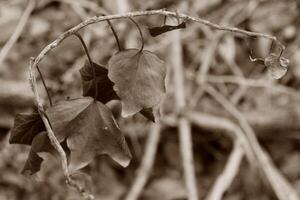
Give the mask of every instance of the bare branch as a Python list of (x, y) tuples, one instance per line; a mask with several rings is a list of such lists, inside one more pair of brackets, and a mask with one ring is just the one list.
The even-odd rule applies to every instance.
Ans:
[(151, 172), (154, 162), (158, 145), (160, 138), (161, 125), (158, 123), (154, 123), (151, 128), (150, 132), (148, 134), (148, 138), (147, 140), (145, 152), (139, 168), (137, 172), (136, 178), (127, 195), (125, 199), (126, 200), (134, 200), (138, 199), (142, 191), (146, 184)]
[(254, 87), (266, 88), (271, 90), (276, 91), (281, 93), (286, 94), (297, 99), (300, 99), (300, 93), (294, 89), (289, 87), (265, 80), (259, 80), (246, 78), (234, 76), (218, 75), (207, 75), (207, 81), (211, 83), (230, 83), (247, 86)]
[(229, 188), (238, 172), (239, 168), (240, 165), (244, 156), (244, 152), (239, 141), (237, 139), (234, 144), (234, 147), (230, 155), (224, 170), (218, 177), (209, 193), (209, 196), (205, 199), (208, 200), (221, 200), (224, 194), (228, 188)]
[[(197, 200), (198, 198), (197, 186), (195, 174), (192, 145), (191, 127), (189, 121), (184, 117), (180, 115), (178, 123), (179, 129), (180, 149), (181, 153), (185, 179), (185, 183), (187, 188), (188, 194), (188, 200)], [(172, 64), (174, 72), (174, 87), (176, 88), (175, 93), (175, 99), (177, 110), (179, 113), (186, 105), (184, 85), (184, 76), (182, 56), (182, 48), (181, 43), (180, 32), (173, 32), (173, 37), (174, 39), (172, 49)]]
[(255, 161), (255, 159), (253, 153), (241, 128), (230, 120), (222, 117), (218, 117), (213, 115), (190, 111), (189, 110), (183, 113), (186, 118), (192, 123), (196, 124), (197, 126), (211, 130), (224, 130), (226, 134), (234, 140), (238, 140), (242, 145), (245, 153), (249, 162), (250, 163)]
[(250, 148), (251, 147), (256, 159), (258, 166), (262, 171), (266, 177), (269, 181), (273, 189), (277, 196), (281, 200), (299, 200), (297, 193), (292, 186), (276, 167), (273, 163), (269, 156), (266, 152), (260, 145), (252, 128), (247, 121), (241, 112), (228, 100), (220, 93), (211, 86), (205, 84), (204, 88), (209, 94), (215, 98), (217, 102), (221, 104), (225, 109), (237, 119), (240, 125), (244, 131), (247, 137)]
[(0, 67), (8, 54), (10, 50), (16, 42), (20, 36), (31, 14), (34, 9), (36, 2), (35, 0), (29, 0), (28, 4), (24, 12), (21, 17), (20, 21), (18, 23), (16, 28), (14, 32), (6, 43), (3, 47), (0, 52)]
[(239, 34), (245, 35), (249, 37), (261, 37), (272, 40), (281, 46), (284, 47), (276, 37), (267, 34), (242, 30), (242, 29), (223, 26), (216, 24), (204, 19), (187, 15), (186, 14), (178, 13), (178, 15), (174, 12), (167, 11), (163, 9), (158, 10), (139, 11), (120, 14), (101, 16), (96, 16), (88, 19), (75, 26), (67, 31), (63, 33), (55, 40), (44, 48), (36, 58), (33, 67), (35, 67), (43, 58), (48, 52), (55, 48), (65, 39), (76, 32), (89, 25), (104, 21), (117, 19), (121, 19), (141, 16), (145, 16), (158, 15), (184, 19), (187, 21), (190, 21), (202, 24), (218, 30), (226, 31), (234, 33)]

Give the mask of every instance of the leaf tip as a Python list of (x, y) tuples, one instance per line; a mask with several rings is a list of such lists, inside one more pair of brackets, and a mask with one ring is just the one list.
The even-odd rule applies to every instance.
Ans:
[(128, 167), (131, 161), (132, 157), (130, 153), (128, 152), (126, 156), (116, 158), (112, 158), (124, 168)]

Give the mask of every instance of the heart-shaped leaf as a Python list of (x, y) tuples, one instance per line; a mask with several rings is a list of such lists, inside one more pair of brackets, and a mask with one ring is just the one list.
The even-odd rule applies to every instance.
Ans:
[(105, 154), (109, 155), (114, 160), (124, 167), (125, 167), (129, 164), (131, 157), (130, 152), (124, 137), (114, 119), (110, 110), (103, 104), (89, 97), (88, 97), (62, 101), (55, 105), (49, 108), (46, 112), (56, 135), (60, 142), (65, 139), (70, 150), (70, 162), (69, 166), (71, 170), (76, 170), (88, 165), (96, 155)]
[(165, 92), (165, 84), (166, 68), (163, 61), (150, 51), (135, 49), (131, 49), (123, 51), (117, 53), (111, 57), (108, 63), (108, 76), (110, 80), (114, 83), (113, 87), (117, 94), (120, 98), (122, 103), (122, 115), (125, 117), (132, 115), (140, 111), (145, 108), (152, 108), (160, 103), (163, 96)]
[(289, 62), (289, 60), (288, 59), (281, 56), (280, 57), (274, 53), (272, 53), (267, 57), (265, 58), (264, 63), (267, 68), (269, 73), (273, 78), (278, 79), (282, 78), (286, 73), (288, 68)]
[[(91, 101), (86, 101), (86, 98), (79, 98), (77, 99), (60, 101), (51, 107), (49, 107), (46, 111), (46, 113), (49, 119), (55, 135), (57, 138), (59, 142), (61, 142), (71, 135), (72, 133), (66, 129), (66, 126), (70, 123), (84, 110), (89, 106), (90, 102)], [(86, 97), (90, 100), (91, 98)]]
[(45, 130), (45, 128), (41, 118), (39, 114), (37, 113), (33, 113), (31, 114), (17, 114), (14, 121), (14, 125), (11, 131), (11, 134), (9, 139), (9, 143), (14, 144), (22, 144), (31, 145), (32, 142), (34, 137), (40, 132)]
[(95, 81), (93, 75), (93, 70), (94, 67), (96, 78), (97, 86), (98, 90), (97, 95), (97, 100), (103, 103), (106, 103), (111, 100), (118, 99), (118, 97), (113, 89), (113, 84), (109, 79), (107, 75), (108, 75), (108, 70), (104, 67), (95, 63), (93, 63), (93, 69), (89, 63), (90, 62), (86, 61), (84, 66), (80, 69), (81, 78), (82, 80), (83, 92), (83, 96), (89, 96), (94, 97), (95, 93)]
[[(106, 68), (95, 63), (93, 63), (93, 66), (95, 70), (98, 87), (97, 100), (98, 100), (103, 103), (106, 103), (111, 100), (118, 100), (120, 99), (117, 95), (113, 89), (113, 84), (108, 77), (108, 71)], [(85, 66), (80, 69), (81, 79), (82, 77), (83, 92), (83, 96), (88, 96), (93, 97), (95, 94), (95, 87), (93, 74), (93, 70), (90, 65), (89, 62), (85, 62)], [(140, 111), (140, 112), (143, 116), (152, 121), (155, 122), (155, 117), (152, 111), (152, 108), (146, 108)]]

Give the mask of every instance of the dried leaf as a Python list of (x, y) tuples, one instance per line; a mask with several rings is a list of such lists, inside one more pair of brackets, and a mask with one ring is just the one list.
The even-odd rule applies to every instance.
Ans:
[(122, 103), (122, 115), (125, 117), (132, 115), (140, 111), (145, 108), (152, 108), (159, 104), (165, 92), (165, 84), (164, 82), (166, 74), (166, 68), (162, 60), (150, 51), (141, 51), (138, 49), (131, 49), (119, 52), (112, 56), (108, 64), (108, 76), (115, 85), (113, 87), (117, 94), (120, 98)]
[[(97, 86), (98, 90), (97, 100), (98, 100), (103, 103), (106, 103), (111, 100), (116, 100), (120, 99), (117, 95), (113, 89), (113, 82), (111, 82), (107, 75), (108, 75), (108, 71), (106, 68), (95, 63), (93, 63), (95, 70), (98, 87)], [(93, 75), (93, 71), (89, 63), (87, 61), (84, 66), (80, 69), (81, 79), (82, 77), (83, 92), (83, 96), (88, 96), (93, 97), (95, 94), (95, 87)], [(150, 109), (142, 109), (140, 113), (145, 117), (150, 120), (154, 122), (155, 118), (152, 112), (152, 111), (151, 107)]]
[[(108, 75), (108, 71), (106, 68), (95, 63), (93, 63), (93, 67), (95, 70), (96, 80), (98, 88), (98, 94), (96, 99), (103, 103), (106, 103), (111, 100), (118, 99), (119, 99), (114, 90), (113, 89), (113, 84), (109, 79), (107, 75)], [(82, 80), (83, 92), (83, 96), (89, 96), (94, 97), (95, 93), (95, 81), (93, 75), (93, 70), (88, 61), (86, 61), (84, 66), (80, 69), (81, 78)]]
[(155, 108), (150, 108), (142, 109), (140, 112), (142, 115), (153, 122), (157, 122), (156, 121), (160, 116), (160, 114), (159, 107)]
[(184, 22), (180, 23), (181, 24), (175, 26), (171, 25), (166, 25), (158, 27), (153, 27), (148, 29), (151, 36), (154, 37), (155, 37), (164, 33), (175, 30), (179, 29), (183, 29), (186, 28), (186, 24), (187, 23)]
[(48, 109), (46, 112), (56, 135), (60, 142), (65, 139), (67, 140), (67, 144), (70, 150), (70, 162), (69, 166), (71, 170), (76, 170), (88, 165), (96, 155), (105, 154), (109, 155), (114, 160), (124, 167), (125, 167), (129, 164), (131, 157), (130, 152), (124, 137), (114, 119), (110, 110), (103, 104), (89, 97), (88, 97), (62, 101)]
[[(46, 131), (43, 131), (34, 137), (29, 154), (22, 171), (21, 172), (22, 174), (27, 175), (32, 175), (39, 171), (40, 170), (43, 159), (39, 154), (42, 153), (48, 153), (60, 159), (58, 152), (55, 149), (52, 145)], [(67, 146), (66, 141), (67, 140), (63, 140), (60, 144), (65, 152), (67, 157), (68, 159), (70, 155), (70, 151)]]
[(32, 142), (34, 137), (39, 133), (45, 129), (44, 125), (40, 116), (38, 113), (34, 113), (30, 114), (17, 114), (15, 118), (14, 125), (11, 131), (10, 140), (9, 138), (9, 143), (14, 144), (22, 144), (31, 145)]
[(267, 58), (266, 56), (264, 63), (265, 65), (268, 69), (269, 74), (274, 78), (276, 79), (280, 79), (281, 78), (286, 74), (289, 63), (289, 60), (283, 57), (279, 57), (279, 56), (273, 53), (271, 53)]
[[(46, 113), (49, 119), (54, 132), (59, 142), (61, 142), (71, 134), (73, 134), (66, 129), (67, 125), (73, 120), (84, 110), (89, 106), (90, 102), (86, 100), (86, 98), (79, 98), (77, 99), (60, 101), (51, 107), (49, 107), (46, 111)], [(87, 99), (91, 99), (92, 98), (88, 98)]]
[(44, 131), (35, 136), (32, 142), (31, 150), (30, 151), (26, 162), (21, 173), (25, 175), (32, 175), (39, 171), (43, 160), (38, 154), (40, 152), (53, 152), (55, 151), (51, 144), (46, 132)]
[(36, 153), (32, 151), (30, 151), (28, 157), (22, 170), (21, 173), (22, 174), (27, 176), (28, 175), (32, 175), (39, 171), (40, 171), (41, 165), (43, 161), (43, 159)]
[(149, 109), (144, 109), (139, 112), (145, 117), (153, 122), (155, 122), (155, 118), (153, 113), (152, 108), (147, 108)]

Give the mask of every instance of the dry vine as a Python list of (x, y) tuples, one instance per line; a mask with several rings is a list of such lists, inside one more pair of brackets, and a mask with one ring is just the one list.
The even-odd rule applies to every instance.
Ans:
[[(261, 37), (272, 40), (274, 42), (283, 49), (285, 49), (284, 45), (279, 42), (275, 36), (270, 35), (261, 33), (248, 31), (237, 28), (228, 27), (219, 25), (203, 19), (197, 17), (193, 17), (185, 14), (163, 10), (140, 11), (121, 14), (110, 15), (104, 16), (96, 16), (88, 19), (75, 26), (67, 31), (63, 33), (55, 40), (44, 48), (39, 54), (36, 58), (32, 58), (30, 62), (29, 68), (30, 78), (30, 83), (35, 97), (35, 101), (37, 105), (39, 113), (44, 123), (47, 130), (49, 139), (50, 139), (51, 143), (59, 153), (61, 159), (63, 171), (66, 178), (68, 184), (76, 188), (82, 195), (88, 199), (93, 199), (93, 196), (85, 193), (83, 188), (81, 188), (72, 181), (68, 168), (66, 155), (60, 144), (54, 134), (50, 124), (45, 113), (37, 88), (35, 75), (34, 70), (38, 65), (47, 53), (58, 46), (65, 39), (70, 36), (77, 34), (77, 32), (86, 26), (104, 21), (122, 19), (130, 19), (134, 17), (145, 16), (150, 16), (154, 15), (165, 16), (176, 18), (184, 19), (185, 22), (195, 22), (200, 24), (205, 25), (218, 30), (232, 32), (232, 33), (244, 35), (250, 37)], [(182, 126), (188, 128), (189, 125), (186, 125), (185, 118), (182, 118)], [(196, 199), (198, 194), (194, 191), (191, 199)], [(178, 104), (179, 109), (183, 109), (184, 105), (180, 105)], [(185, 128), (182, 128), (183, 133)], [(183, 100), (178, 99), (179, 102)]]

